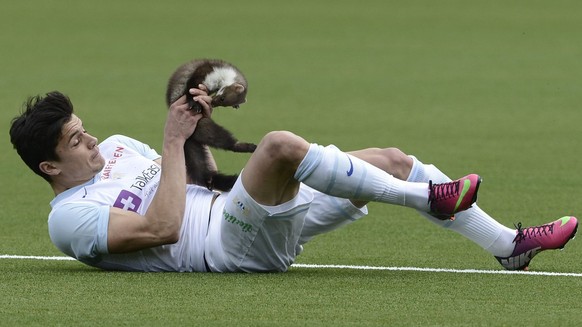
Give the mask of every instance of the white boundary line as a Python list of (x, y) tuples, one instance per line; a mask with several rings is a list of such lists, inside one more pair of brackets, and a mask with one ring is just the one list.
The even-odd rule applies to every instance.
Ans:
[[(575, 277), (582, 277), (582, 273), (567, 273), (549, 272), (527, 271), (488, 270), (464, 269), (427, 268), (417, 267), (394, 267), (372, 266), (335, 265), (301, 264), (293, 264), (293, 268), (329, 269), (341, 269), (364, 270), (397, 271), (433, 272), (438, 273), (452, 273), (475, 274), (487, 274), (510, 275), (525, 275), (548, 276)], [(12, 255), (0, 255), (0, 259), (20, 259), (41, 260), (74, 261), (75, 259), (63, 256), (34, 256)]]
[(75, 259), (70, 257), (58, 256), (33, 256), (13, 255), (0, 255), (0, 259), (21, 259), (42, 260), (51, 260), (70, 261), (74, 261)]
[(429, 272), (444, 273), (453, 273), (476, 274), (488, 274), (511, 275), (527, 275), (550, 276), (577, 277), (582, 277), (582, 273), (569, 273), (549, 272), (527, 271), (490, 270), (462, 269), (431, 268), (413, 267), (394, 267), (372, 266), (362, 266), (340, 265), (328, 265), (306, 264), (293, 264), (292, 267), (301, 268), (311, 268), (334, 269), (344, 269), (367, 270), (401, 271)]

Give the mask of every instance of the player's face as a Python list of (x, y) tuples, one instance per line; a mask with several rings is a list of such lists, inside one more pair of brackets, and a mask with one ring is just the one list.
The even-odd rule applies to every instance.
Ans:
[(56, 153), (60, 160), (54, 163), (62, 178), (69, 182), (78, 183), (82, 183), (87, 181), (94, 177), (105, 166), (105, 160), (100, 154), (97, 145), (97, 138), (92, 136), (84, 129), (82, 121), (75, 115), (72, 115), (71, 120), (62, 127), (61, 138), (56, 149)]

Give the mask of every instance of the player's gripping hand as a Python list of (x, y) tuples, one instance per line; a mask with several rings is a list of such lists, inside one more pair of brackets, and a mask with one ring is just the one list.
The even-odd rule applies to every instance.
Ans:
[(202, 112), (195, 112), (189, 109), (186, 96), (183, 96), (170, 105), (164, 131), (165, 138), (169, 140), (177, 139), (183, 141), (184, 141), (191, 136), (195, 129), (199, 120), (204, 117), (209, 117), (211, 114), (211, 104), (212, 98), (208, 96), (205, 90), (197, 89), (191, 89), (190, 92), (193, 96), (194, 101), (198, 102), (202, 108)]
[(201, 111), (204, 117), (210, 118), (212, 114), (213, 110), (211, 103), (212, 101), (212, 97), (208, 95), (208, 88), (203, 84), (199, 84), (197, 88), (193, 88), (189, 89), (189, 93), (193, 96), (193, 100), (201, 105), (202, 109)]

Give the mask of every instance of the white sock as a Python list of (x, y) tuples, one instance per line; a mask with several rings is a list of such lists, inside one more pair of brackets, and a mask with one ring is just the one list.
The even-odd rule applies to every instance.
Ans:
[(300, 164), (295, 174), (295, 179), (321, 192), (337, 197), (394, 204), (410, 207), (422, 211), (429, 211), (428, 196), (428, 183), (413, 183), (400, 180), (380, 169), (362, 160), (341, 151), (332, 145), (325, 147), (312, 143), (305, 157)]
[[(514, 229), (507, 228), (499, 223), (475, 204), (467, 210), (455, 214), (455, 220), (451, 221), (442, 221), (424, 212), (419, 213), (434, 223), (448, 229), (455, 231), (476, 243), (495, 256), (503, 257), (507, 257), (511, 255), (515, 246), (513, 240), (516, 234)], [(431, 180), (435, 183), (442, 183), (451, 181), (452, 180), (433, 165), (424, 164), (413, 156), (410, 156), (414, 162), (411, 172), (407, 180), (411, 182), (427, 182)]]

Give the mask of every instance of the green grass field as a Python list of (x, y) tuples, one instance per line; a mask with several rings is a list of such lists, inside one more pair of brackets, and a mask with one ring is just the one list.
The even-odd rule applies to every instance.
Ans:
[[(334, 144), (345, 150), (394, 146), (442, 169), (453, 178), (477, 171), (484, 179), (478, 204), (503, 224), (541, 224), (568, 214), (582, 216), (582, 155), (582, 91), (582, 4), (575, 1), (344, 1), (112, 1), (0, 1), (0, 121), (5, 131), (0, 143), (0, 255), (61, 256), (49, 240), (46, 223), (52, 192), (47, 184), (27, 169), (10, 145), (8, 134), (10, 120), (18, 113), (26, 97), (57, 89), (70, 95), (89, 132), (101, 139), (120, 132), (160, 148), (165, 111), (163, 98), (166, 80), (177, 65), (196, 57), (223, 58), (236, 64), (247, 76), (250, 88), (247, 103), (240, 110), (218, 109), (213, 117), (243, 140), (257, 142), (268, 130), (288, 129), (315, 143)], [(286, 274), (159, 274), (103, 272), (72, 261), (21, 259), (0, 259), (0, 326), (82, 326), (86, 325), (129, 326), (511, 326), (580, 326), (582, 322), (582, 244), (576, 239), (563, 251), (544, 252), (534, 259), (531, 271), (578, 274), (571, 276), (516, 275), (294, 267)], [(439, 229), (409, 209), (373, 204), (368, 217), (342, 230), (322, 236), (309, 243), (297, 262), (302, 264), (495, 270), (502, 268), (493, 257), (473, 243), (449, 231)], [(217, 161), (224, 171), (235, 172), (241, 168), (248, 156), (216, 152)]]

